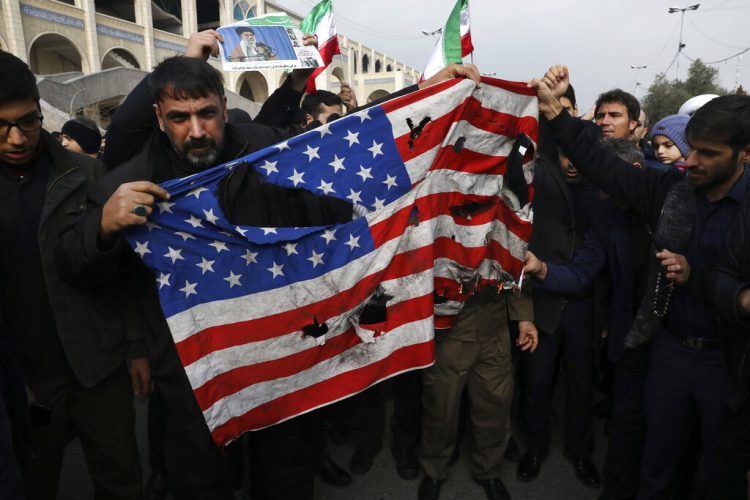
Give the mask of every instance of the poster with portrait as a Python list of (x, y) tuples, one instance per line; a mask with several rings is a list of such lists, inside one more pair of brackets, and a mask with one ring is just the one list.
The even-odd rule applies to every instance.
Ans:
[(222, 36), (224, 43), (220, 43), (222, 66), (225, 71), (241, 71), (284, 68), (313, 68), (324, 65), (317, 48), (310, 46), (304, 46), (302, 42), (302, 33), (286, 13), (274, 13), (249, 19), (221, 27), (217, 30)]

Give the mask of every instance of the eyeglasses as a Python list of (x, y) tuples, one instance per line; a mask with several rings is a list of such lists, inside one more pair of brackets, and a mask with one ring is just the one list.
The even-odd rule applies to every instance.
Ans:
[(44, 117), (40, 115), (38, 116), (33, 116), (22, 118), (21, 120), (14, 122), (4, 122), (0, 121), (0, 138), (4, 138), (9, 135), (13, 127), (17, 127), (22, 132), (28, 133), (37, 131), (41, 128)]

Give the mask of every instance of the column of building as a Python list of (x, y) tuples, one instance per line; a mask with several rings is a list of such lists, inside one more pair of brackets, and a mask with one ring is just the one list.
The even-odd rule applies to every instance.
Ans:
[(26, 47), (20, 8), (20, 3), (16, 0), (2, 0), (3, 11), (7, 36), (7, 50), (26, 62), (28, 62), (28, 58), (26, 52)]
[(77, 0), (77, 4), (83, 11), (84, 34), (85, 42), (85, 59), (88, 67), (82, 67), (83, 73), (92, 73), (101, 71), (101, 62), (96, 24), (96, 9), (94, 0)]
[(194, 33), (198, 32), (198, 26), (197, 13), (196, 0), (181, 0), (181, 18), (183, 29), (183, 37), (188, 38)]
[(144, 28), (144, 37), (145, 69), (150, 72), (156, 64), (155, 57), (153, 21), (151, 0), (135, 0), (135, 5), (136, 23)]

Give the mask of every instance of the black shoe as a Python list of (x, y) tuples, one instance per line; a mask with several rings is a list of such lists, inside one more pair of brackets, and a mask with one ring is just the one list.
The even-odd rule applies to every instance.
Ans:
[(314, 466), (314, 473), (320, 477), (322, 481), (329, 485), (334, 486), (341, 487), (349, 485), (352, 481), (352, 477), (344, 469), (339, 466), (326, 454), (325, 457), (318, 463)]
[(408, 480), (416, 479), (419, 475), (419, 466), (415, 456), (413, 450), (409, 448), (400, 448), (392, 447), (392, 454), (396, 462), (396, 467), (398, 475), (403, 479)]
[(456, 445), (451, 455), (449, 460), (448, 465), (451, 466), (455, 465), (458, 461), (460, 457), (460, 448)]
[(546, 458), (547, 454), (541, 454), (528, 451), (521, 457), (517, 467), (517, 478), (522, 481), (527, 482), (534, 480), (539, 476), (541, 465)]
[(511, 437), (505, 450), (504, 454), (504, 458), (509, 461), (515, 463), (519, 462), (521, 458), (521, 454), (520, 449), (513, 437)]
[(152, 472), (147, 481), (145, 488), (144, 496), (146, 500), (163, 500), (168, 495), (168, 485), (166, 476), (158, 472)]
[(421, 482), (418, 489), (418, 500), (436, 500), (439, 498), (441, 486), (443, 481), (435, 479), (425, 476)]
[(350, 471), (354, 474), (362, 475), (368, 472), (372, 468), (374, 460), (374, 456), (360, 449), (356, 449), (350, 460)]
[(500, 479), (500, 477), (480, 480), (475, 478), (475, 482), (481, 486), (485, 491), (488, 500), (511, 500), (510, 494)]
[(584, 486), (594, 489), (599, 488), (601, 483), (599, 474), (597, 469), (591, 458), (584, 456), (576, 456), (567, 452), (564, 454), (573, 466), (576, 477)]

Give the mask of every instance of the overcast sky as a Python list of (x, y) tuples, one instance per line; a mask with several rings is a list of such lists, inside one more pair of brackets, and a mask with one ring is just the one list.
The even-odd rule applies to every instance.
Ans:
[[(642, 0), (539, 0), (522, 2), (503, 0), (470, 0), (473, 39), (475, 48), (474, 61), (483, 73), (495, 73), (498, 78), (524, 80), (541, 75), (552, 63), (568, 63), (581, 108), (590, 107), (600, 92), (617, 86), (632, 93), (636, 90), (636, 81), (642, 83), (636, 94), (641, 98), (657, 73), (665, 71), (677, 52), (680, 27), (680, 14), (667, 14), (668, 6), (686, 7), (696, 2), (688, 1)], [(432, 30), (443, 25), (456, 0), (333, 0), (339, 32), (421, 70), (428, 58), (435, 41), (420, 34), (422, 29)], [(686, 13), (683, 33), (684, 55), (707, 62), (723, 59), (750, 47), (750, 0), (708, 0), (702, 2), (698, 10)], [(720, 70), (720, 84), (734, 89), (738, 58), (714, 66)], [(304, 16), (314, 4), (315, 0), (276, 0), (279, 4)], [(750, 51), (741, 59), (739, 83), (750, 91)], [(684, 80), (690, 61), (683, 57), (679, 62), (679, 74)], [(673, 63), (668, 75), (672, 78), (676, 77), (677, 63)], [(639, 71), (631, 69), (631, 65), (649, 67)]]

